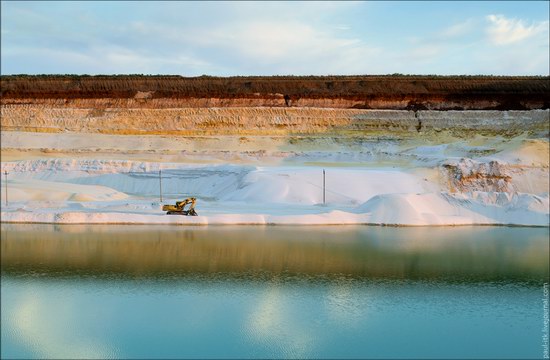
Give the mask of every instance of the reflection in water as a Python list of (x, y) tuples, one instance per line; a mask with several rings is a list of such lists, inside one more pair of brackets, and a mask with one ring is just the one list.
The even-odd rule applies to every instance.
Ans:
[[(29, 291), (19, 298), (18, 304), (14, 309), (12, 317), (1, 322), (19, 335), (19, 339), (23, 340), (25, 346), (34, 356), (42, 358), (92, 358), (103, 359), (116, 357), (116, 353), (111, 346), (90, 337), (79, 336), (75, 329), (79, 323), (78, 311), (72, 299), (68, 298), (55, 297), (56, 306), (52, 306), (52, 299), (43, 299), (36, 296), (35, 292)], [(62, 324), (65, 326), (53, 326), (56, 324)]]
[(548, 228), (464, 227), (455, 228), (338, 226), (318, 227), (240, 226), (183, 227), (171, 226), (25, 225), (1, 224), (2, 272), (12, 273), (33, 271), (52, 276), (56, 275), (117, 273), (130, 276), (174, 276), (178, 274), (203, 274), (245, 276), (251, 273), (284, 274), (286, 279), (292, 275), (333, 277), (342, 275), (359, 278), (381, 278), (466, 280), (507, 280), (535, 281), (548, 278)]
[(312, 340), (305, 329), (301, 328), (299, 323), (293, 325), (288, 312), (289, 304), (285, 303), (285, 298), (278, 284), (271, 284), (259, 297), (257, 305), (252, 310), (250, 314), (246, 330), (253, 341), (264, 345), (269, 348), (275, 347), (282, 342), (286, 343), (284, 350), (285, 353), (283, 357), (302, 358), (307, 356), (307, 346)]
[(351, 226), (313, 227), (230, 227), (19, 225), (1, 224), (1, 325), (1, 358), (408, 358), (540, 358), (541, 284), (548, 279), (548, 228), (463, 227), (453, 228), (404, 228)]
[(364, 299), (357, 299), (357, 292), (354, 288), (354, 283), (352, 280), (343, 278), (330, 285), (326, 299), (325, 304), (328, 313), (331, 318), (337, 321), (347, 323), (350, 328), (355, 327), (362, 313), (368, 310), (368, 298)]

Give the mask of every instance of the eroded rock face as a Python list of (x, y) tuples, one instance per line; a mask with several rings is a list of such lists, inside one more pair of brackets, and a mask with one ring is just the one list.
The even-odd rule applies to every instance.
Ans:
[(75, 132), (130, 135), (135, 134), (222, 135), (310, 134), (342, 132), (347, 134), (351, 131), (369, 136), (377, 137), (390, 133), (394, 137), (451, 131), (456, 138), (481, 133), (485, 135), (503, 134), (514, 136), (525, 131), (539, 134), (548, 130), (550, 86), (547, 77), (483, 77), (383, 76), (272, 77), (243, 77), (221, 78), (210, 77), (188, 78), (177, 76), (1, 76), (0, 88), (1, 124), (4, 131)]
[(101, 106), (79, 102), (72, 102), (68, 104), (56, 104), (40, 103), (2, 105), (1, 110), (1, 123), (3, 131), (70, 132), (78, 132), (112, 134), (176, 134), (185, 135), (246, 134), (250, 135), (281, 134), (299, 134), (351, 132), (375, 136), (387, 135), (400, 136), (414, 136), (436, 135), (441, 132), (452, 132), (456, 137), (469, 136), (481, 133), (491, 135), (517, 135), (524, 132), (541, 133), (548, 133), (548, 110), (514, 111), (448, 111), (365, 110), (360, 109), (250, 107), (220, 107), (206, 108), (202, 107), (164, 108), (141, 107), (136, 103), (132, 108), (101, 102)]
[(502, 164), (497, 161), (479, 162), (471, 159), (463, 158), (458, 161), (452, 161), (444, 163), (441, 167), (441, 171), (450, 192), (470, 192), (474, 191), (491, 192), (504, 192), (511, 193), (516, 191), (514, 184), (512, 182), (512, 177), (507, 173), (509, 172), (508, 165)]

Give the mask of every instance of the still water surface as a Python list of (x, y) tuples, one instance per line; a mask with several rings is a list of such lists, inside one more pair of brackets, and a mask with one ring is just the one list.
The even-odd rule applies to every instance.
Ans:
[(2, 358), (199, 358), (497, 358), (542, 358), (543, 296), (542, 284), (548, 281), (549, 228), (466, 227), (408, 228), (354, 226), (304, 227), (262, 226), (211, 226), (207, 227), (139, 226), (25, 225), (1, 224), (1, 239), (1, 354)]

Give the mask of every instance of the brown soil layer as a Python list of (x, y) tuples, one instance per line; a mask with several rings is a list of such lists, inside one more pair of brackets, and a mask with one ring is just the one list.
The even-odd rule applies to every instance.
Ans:
[(229, 77), (225, 78), (204, 76), (200, 77), (125, 75), (121, 76), (49, 75), (30, 76), (24, 75), (1, 76), (0, 91), (2, 105), (19, 104), (36, 104), (78, 107), (79, 103), (87, 103), (84, 107), (111, 108), (137, 108), (228, 107), (303, 107), (412, 110), (525, 110), (550, 108), (550, 77), (437, 76), (349, 76), (301, 77), (280, 76), (272, 77)]

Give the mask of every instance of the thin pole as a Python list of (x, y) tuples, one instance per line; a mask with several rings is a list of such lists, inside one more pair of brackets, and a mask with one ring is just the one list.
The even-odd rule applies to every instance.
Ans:
[(325, 192), (326, 194), (325, 187), (325, 169), (323, 169), (323, 204), (325, 204)]
[(7, 177), (8, 173), (6, 169), (4, 173), (5, 177), (5, 198), (6, 206), (8, 206), (8, 186)]
[(163, 200), (162, 199), (162, 182), (161, 171), (159, 168), (159, 187), (160, 199), (161, 204)]

